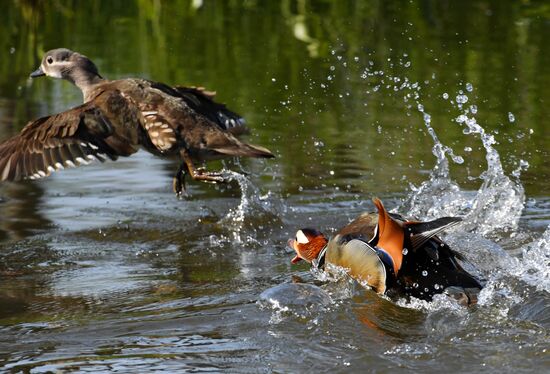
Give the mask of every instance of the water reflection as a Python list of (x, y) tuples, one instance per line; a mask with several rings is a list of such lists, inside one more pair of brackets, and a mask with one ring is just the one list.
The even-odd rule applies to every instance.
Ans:
[(0, 186), (0, 195), (2, 200), (0, 200), (0, 242), (8, 240), (20, 240), (29, 236), (51, 228), (51, 221), (44, 216), (40, 209), (42, 205), (41, 202), (44, 192), (42, 188), (35, 183), (29, 182), (22, 182), (18, 183), (5, 183)]

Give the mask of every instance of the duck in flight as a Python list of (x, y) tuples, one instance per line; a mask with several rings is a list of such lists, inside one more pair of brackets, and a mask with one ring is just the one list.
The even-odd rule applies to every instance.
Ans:
[(243, 118), (213, 100), (215, 94), (202, 88), (172, 87), (162, 83), (136, 78), (113, 80), (104, 79), (93, 62), (85, 56), (64, 48), (49, 50), (43, 57), (40, 67), (31, 74), (32, 78), (44, 76), (64, 79), (74, 84), (82, 91), (84, 104), (64, 112), (40, 118), (27, 124), (18, 135), (0, 144), (0, 181), (15, 181), (23, 179), (40, 179), (66, 167), (85, 165), (94, 160), (104, 161), (108, 159), (115, 160), (120, 156), (129, 156), (142, 148), (155, 155), (162, 157), (180, 157), (181, 164), (173, 179), (173, 190), (180, 197), (185, 191), (185, 176), (189, 175), (194, 180), (216, 183), (225, 181), (221, 174), (196, 167), (196, 163), (202, 163), (209, 160), (242, 156), (260, 158), (271, 158), (275, 156), (268, 149), (240, 141), (237, 137), (247, 131)]

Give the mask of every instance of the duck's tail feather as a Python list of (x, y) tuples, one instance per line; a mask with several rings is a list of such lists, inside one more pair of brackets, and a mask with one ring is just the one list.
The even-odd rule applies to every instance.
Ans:
[(218, 147), (214, 149), (215, 151), (225, 155), (241, 157), (266, 158), (273, 158), (275, 157), (271, 151), (264, 147), (245, 143), (242, 143), (238, 146)]

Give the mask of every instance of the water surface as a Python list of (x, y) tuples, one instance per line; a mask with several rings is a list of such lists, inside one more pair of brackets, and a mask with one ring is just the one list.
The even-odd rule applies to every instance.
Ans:
[[(271, 148), (278, 157), (273, 160), (246, 160), (211, 163), (209, 169), (224, 168), (232, 183), (221, 186), (190, 183), (190, 199), (179, 201), (171, 193), (171, 178), (178, 164), (142, 152), (120, 161), (62, 171), (42, 181), (0, 184), (0, 364), (7, 372), (88, 371), (167, 371), (292, 372), (467, 371), (544, 372), (550, 370), (550, 262), (549, 61), (550, 14), (545, 1), (412, 1), (405, 4), (377, 1), (189, 2), (162, 2), (140, 0), (133, 2), (7, 2), (0, 18), (0, 140), (16, 134), (29, 120), (80, 104), (81, 94), (67, 82), (44, 79), (28, 81), (44, 50), (64, 46), (89, 55), (107, 78), (139, 76), (175, 84), (201, 85), (218, 92), (218, 98), (246, 117), (253, 132), (247, 140)], [(467, 310), (441, 297), (430, 304), (416, 300), (391, 302), (344, 279), (326, 281), (324, 275), (311, 273), (306, 265), (291, 265), (286, 242), (300, 226), (314, 226), (330, 234), (363, 211), (373, 209), (372, 196), (381, 197), (388, 208), (423, 219), (447, 215), (465, 216), (465, 223), (444, 237), (469, 260), (471, 269), (488, 282), (478, 305)]]

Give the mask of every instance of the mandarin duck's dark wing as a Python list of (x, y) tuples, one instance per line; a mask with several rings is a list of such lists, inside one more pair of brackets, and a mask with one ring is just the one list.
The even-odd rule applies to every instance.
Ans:
[(378, 221), (378, 215), (375, 213), (363, 213), (358, 217), (351, 222), (340, 230), (337, 234), (341, 236), (343, 241), (348, 241), (355, 238), (364, 240), (368, 242), (375, 236), (376, 232), (376, 228)]
[(405, 222), (405, 228), (413, 250), (419, 249), (432, 238), (444, 231), (463, 222), (461, 217), (443, 217), (441, 218), (427, 222), (410, 222), (412, 221)]
[[(120, 116), (121, 112), (125, 111), (124, 100), (118, 92), (104, 95), (100, 103), (90, 102), (61, 113), (41, 118), (27, 124), (23, 129), (20, 134), (0, 144), (0, 181), (15, 181), (24, 178), (35, 179), (48, 176), (51, 172), (65, 168), (88, 164), (92, 160), (98, 160), (102, 162), (107, 158), (114, 160), (120, 155), (129, 155), (135, 151), (116, 134), (115, 129), (109, 118)], [(109, 105), (112, 112), (110, 116), (105, 115), (105, 111), (99, 108), (101, 106)], [(125, 120), (129, 117), (122, 115), (121, 120)]]

